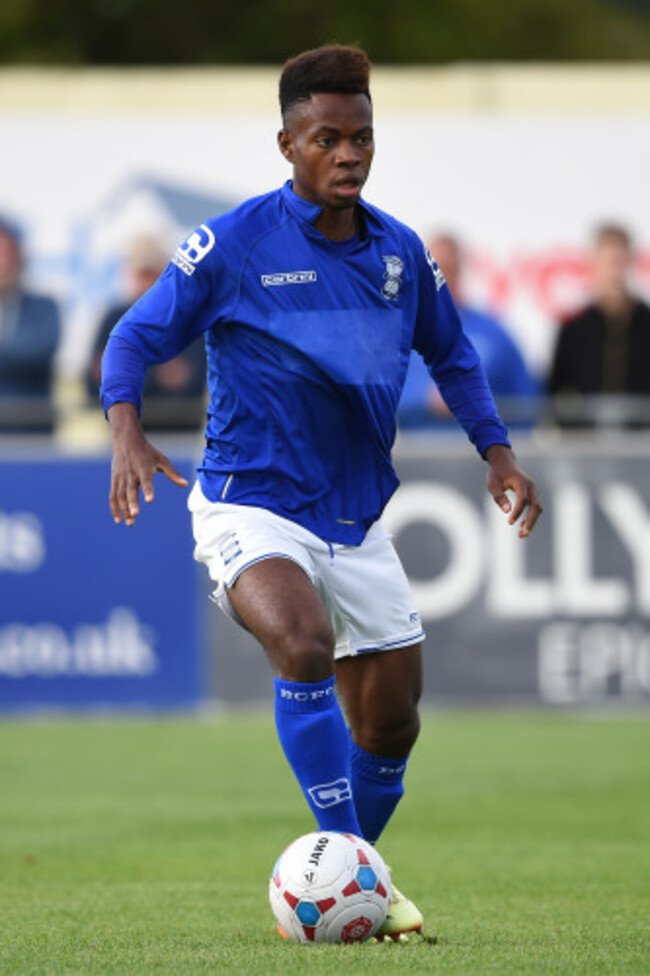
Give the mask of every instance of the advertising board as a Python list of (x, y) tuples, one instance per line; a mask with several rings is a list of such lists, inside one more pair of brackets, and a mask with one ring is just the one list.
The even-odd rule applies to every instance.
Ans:
[[(88, 708), (187, 708), (196, 704), (204, 686), (197, 614), (196, 579), (184, 493), (157, 479), (155, 503), (144, 511), (134, 529), (114, 524), (107, 505), (111, 463), (106, 459), (43, 457), (0, 460), (0, 709), (13, 711), (31, 708), (65, 709)], [(181, 460), (180, 469), (190, 477), (190, 464)]]

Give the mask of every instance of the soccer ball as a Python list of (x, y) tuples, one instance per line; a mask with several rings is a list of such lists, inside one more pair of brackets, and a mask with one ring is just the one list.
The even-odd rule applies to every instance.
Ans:
[(302, 943), (324, 942), (333, 943), (347, 943), (364, 941), (373, 935), (385, 920), (391, 895), (390, 874), (382, 858), (370, 844), (355, 835), (324, 831), (306, 834), (290, 844), (275, 863), (269, 883), (269, 897), (272, 910), (280, 927), (289, 938)]

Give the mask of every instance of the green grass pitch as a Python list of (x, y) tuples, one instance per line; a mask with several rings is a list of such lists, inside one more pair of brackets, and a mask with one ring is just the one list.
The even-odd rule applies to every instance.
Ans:
[(437, 941), (410, 940), (409, 945), (297, 946), (276, 937), (267, 900), (267, 880), (277, 855), (291, 839), (313, 828), (310, 816), (279, 750), (269, 714), (233, 714), (204, 719), (5, 721), (0, 726), (0, 974), (29, 974), (273, 974), (475, 974), (638, 974), (650, 972), (650, 722), (644, 717), (509, 713), (425, 713), (421, 739), (407, 773), (407, 796), (379, 846), (401, 887), (418, 902)]

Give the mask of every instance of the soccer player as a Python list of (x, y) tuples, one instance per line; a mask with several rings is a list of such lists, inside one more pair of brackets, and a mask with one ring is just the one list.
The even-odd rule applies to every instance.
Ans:
[[(277, 142), (294, 175), (284, 186), (204, 224), (182, 244), (160, 280), (115, 326), (104, 355), (102, 397), (112, 430), (113, 460), (110, 506), (115, 521), (133, 525), (140, 511), (139, 492), (151, 503), (155, 471), (182, 487), (188, 483), (144, 435), (138, 418), (145, 367), (172, 357), (202, 333), (207, 346), (209, 401), (205, 451), (190, 498), (197, 559), (207, 565), (220, 606), (257, 637), (275, 673), (275, 717), (280, 742), (321, 830), (349, 831), (376, 843), (402, 795), (407, 759), (417, 737), (423, 629), (403, 570), (379, 516), (399, 483), (390, 459), (397, 406), (412, 347), (422, 353), (447, 403), (488, 465), (487, 487), (521, 537), (529, 536), (541, 511), (535, 485), (517, 465), (475, 351), (464, 334), (443, 276), (413, 230), (360, 199), (374, 153), (368, 57), (358, 48), (334, 45), (308, 51), (285, 63), (280, 80), (282, 123)], [(422, 929), (422, 914), (396, 888), (383, 936)]]

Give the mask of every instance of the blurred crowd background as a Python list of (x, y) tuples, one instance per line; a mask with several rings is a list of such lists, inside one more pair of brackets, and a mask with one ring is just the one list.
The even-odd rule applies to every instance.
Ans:
[[(14, 2), (0, 9), (0, 123), (4, 177), (0, 186), (0, 431), (7, 434), (39, 433), (81, 449), (103, 445), (106, 435), (98, 403), (101, 352), (111, 327), (126, 308), (156, 280), (182, 237), (205, 219), (287, 178), (274, 147), (276, 79), (281, 62), (301, 49), (333, 40), (364, 45), (375, 64), (378, 151), (367, 199), (415, 226), (439, 263), (457, 301), (465, 327), (479, 351), (507, 424), (524, 432), (648, 428), (650, 422), (650, 219), (646, 180), (650, 165), (650, 8), (646, 0), (474, 2), (333, 3), (316, 8), (303, 0), (226, 4), (195, 1), (187, 9), (141, 0)], [(149, 374), (146, 420), (150, 428), (199, 431), (203, 420), (204, 357), (199, 346)], [(413, 357), (398, 418), (402, 429), (451, 434), (456, 429), (418, 357)]]

